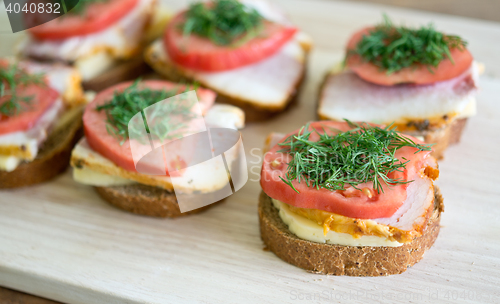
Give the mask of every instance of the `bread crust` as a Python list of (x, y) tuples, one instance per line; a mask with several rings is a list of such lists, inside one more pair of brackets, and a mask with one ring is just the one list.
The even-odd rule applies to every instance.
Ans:
[(181, 213), (175, 194), (167, 190), (156, 187), (139, 184), (132, 185), (105, 187), (95, 187), (96, 192), (106, 201), (112, 205), (120, 209), (136, 214), (154, 217), (169, 218), (174, 218), (181, 217), (201, 212), (219, 203), (219, 202), (187, 212)]
[(0, 189), (16, 188), (28, 186), (41, 183), (49, 180), (64, 172), (68, 166), (72, 149), (83, 135), (83, 124), (80, 114), (77, 119), (72, 121), (69, 125), (54, 132), (49, 136), (42, 146), (37, 156), (33, 161), (20, 164), (13, 172), (0, 171)]
[(263, 192), (260, 194), (258, 207), (261, 237), (266, 247), (284, 261), (296, 266), (312, 272), (324, 274), (355, 276), (384, 276), (401, 273), (422, 259), (423, 254), (433, 245), (439, 233), (440, 227), (440, 213), (444, 210), (442, 197), (439, 189), (435, 186), (434, 210), (429, 220), (428, 225), (423, 235), (406, 244), (399, 247), (373, 247), (369, 246), (363, 247), (345, 246), (317, 243), (301, 239), (289, 231), (288, 227), (280, 218), (278, 209), (275, 208), (270, 197)]
[[(409, 132), (401, 131), (403, 133), (413, 136), (418, 136), (423, 137), (425, 142), (434, 144), (433, 149), (432, 156), (439, 160), (443, 159), (445, 150), (451, 145), (459, 143), (468, 118), (459, 118), (454, 120), (443, 128), (432, 130), (418, 130)], [(320, 120), (331, 120), (330, 118), (320, 114), (319, 110), (325, 86), (330, 73), (327, 73), (323, 78), (318, 91), (318, 96), (316, 104), (317, 116)]]

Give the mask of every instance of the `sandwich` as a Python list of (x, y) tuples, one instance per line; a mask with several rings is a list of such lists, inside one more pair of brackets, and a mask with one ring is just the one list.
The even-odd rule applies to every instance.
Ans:
[(195, 82), (217, 93), (217, 101), (238, 106), (245, 111), (247, 121), (265, 120), (285, 110), (295, 98), (304, 79), (308, 54), (312, 46), (311, 38), (296, 28), (279, 9), (262, 0), (247, 1), (227, 0), (216, 0), (208, 2), (196, 2), (190, 5), (188, 9), (175, 15), (169, 23), (162, 37), (150, 45), (145, 52), (146, 62), (158, 73), (170, 81), (182, 81)]
[(348, 42), (345, 60), (345, 65), (337, 65), (326, 76), (320, 89), (318, 105), (318, 116), (322, 119), (340, 121), (344, 118), (355, 121), (364, 121), (385, 124), (394, 123), (398, 131), (421, 138), (426, 142), (435, 144), (433, 154), (437, 159), (441, 158), (448, 145), (459, 141), (467, 119), (476, 113), (476, 97), (480, 67), (474, 60), (467, 48), (467, 42), (460, 37), (439, 32), (431, 25), (416, 29), (403, 26), (395, 26), (387, 17), (385, 23), (365, 28), (355, 33)]
[(99, 91), (121, 81), (130, 80), (150, 71), (141, 56), (144, 47), (157, 36), (167, 22), (169, 17), (165, 9), (158, 7), (156, 0), (105, 0), (99, 1), (81, 0), (65, 14), (58, 18), (44, 23), (37, 21), (44, 18), (44, 13), (27, 14), (27, 25), (34, 21), (42, 24), (28, 29), (28, 37), (18, 45), (18, 53), (21, 57), (44, 62), (61, 62), (76, 68), (82, 77), (84, 89), (94, 91)]
[[(79, 183), (92, 186), (105, 201), (123, 210), (137, 214), (158, 217), (178, 217), (205, 210), (208, 206), (183, 212), (179, 205), (178, 196), (181, 191), (184, 198), (197, 195), (208, 196), (225, 187), (224, 178), (227, 182), (228, 174), (224, 166), (199, 170), (189, 166), (190, 158), (197, 157), (204, 153), (198, 142), (182, 143), (174, 149), (163, 149), (168, 142), (160, 140), (162, 137), (174, 142), (202, 130), (193, 131), (191, 127), (201, 122), (190, 115), (201, 109), (200, 116), (208, 128), (224, 128), (235, 130), (244, 127), (244, 113), (234, 106), (214, 104), (215, 93), (209, 90), (200, 88), (195, 90), (200, 106), (188, 105), (168, 99), (163, 110), (157, 106), (164, 107), (160, 102), (169, 98), (177, 98), (182, 92), (193, 90), (192, 86), (182, 85), (160, 80), (148, 80), (122, 83), (102, 91), (86, 108), (83, 117), (84, 131), (85, 135), (73, 150), (71, 158), (74, 180)], [(139, 112), (146, 116), (148, 128), (147, 137), (151, 136), (152, 143), (160, 152), (159, 159), (152, 157), (142, 168), (134, 152), (140, 138), (135, 137), (136, 128), (130, 126)], [(162, 163), (174, 164), (169, 168), (166, 164), (160, 171), (156, 171), (158, 164)], [(156, 118), (148, 118), (155, 111)], [(139, 115), (143, 129), (145, 123)], [(176, 182), (182, 188), (176, 188)]]
[(439, 189), (432, 184), (439, 174), (437, 163), (431, 152), (430, 146), (413, 137), (399, 133), (391, 128), (365, 123), (321, 121), (311, 123), (286, 135), (273, 134), (268, 140), (269, 151), (264, 156), (260, 183), (262, 187), (258, 207), (261, 237), (266, 247), (286, 262), (309, 271), (325, 274), (357, 276), (382, 276), (401, 273), (420, 260), (425, 252), (432, 246), (438, 235), (443, 202)]
[(59, 64), (49, 65), (26, 61), (17, 62), (10, 59), (0, 59), (0, 189), (22, 187), (40, 183), (51, 179), (61, 173), (68, 167), (71, 150), (81, 134), (82, 128), (82, 122), (81, 117), (87, 98), (82, 89), (79, 73), (72, 68)]

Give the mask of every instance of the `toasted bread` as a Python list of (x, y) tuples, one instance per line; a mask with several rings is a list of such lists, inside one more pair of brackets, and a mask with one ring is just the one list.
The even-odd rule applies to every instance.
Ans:
[(49, 135), (47, 139), (43, 144), (37, 156), (33, 161), (20, 164), (13, 172), (0, 171), (0, 189), (24, 187), (44, 182), (50, 180), (66, 170), (69, 164), (72, 149), (74, 146), (83, 135), (83, 126), (80, 114), (78, 119), (70, 121), (66, 126), (59, 128)]
[(137, 214), (155, 217), (170, 218), (180, 217), (201, 212), (216, 204), (213, 204), (187, 212), (181, 213), (175, 194), (167, 190), (156, 187), (139, 184), (132, 185), (105, 187), (94, 187), (98, 194), (106, 201), (112, 205), (123, 210)]
[(443, 210), (443, 200), (439, 190), (435, 186), (434, 210), (423, 235), (406, 244), (399, 247), (378, 247), (364, 246), (360, 247), (335, 245), (313, 242), (301, 239), (291, 233), (286, 224), (281, 220), (278, 209), (274, 207), (271, 198), (261, 191), (258, 210), (259, 216), (261, 237), (266, 247), (284, 261), (309, 271), (324, 274), (356, 276), (383, 276), (402, 273), (409, 267), (421, 260), (423, 255), (434, 243), (439, 233), (440, 227), (440, 214)]

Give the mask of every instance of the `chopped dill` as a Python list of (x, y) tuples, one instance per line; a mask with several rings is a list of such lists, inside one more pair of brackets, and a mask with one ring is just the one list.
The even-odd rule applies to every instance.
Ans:
[(193, 34), (210, 39), (215, 44), (224, 46), (229, 45), (236, 41), (240, 42), (249, 40), (257, 35), (261, 27), (264, 18), (254, 9), (248, 7), (236, 0), (216, 0), (207, 4), (206, 2), (199, 2), (191, 4), (189, 8), (186, 12), (186, 20), (181, 26), (184, 35), (187, 36)]
[(45, 86), (44, 75), (40, 73), (38, 74), (31, 74), (22, 69), (18, 68), (18, 64), (9, 64), (6, 66), (0, 64), (0, 99), (4, 99), (7, 95), (8, 100), (4, 102), (0, 105), (0, 116), (4, 116), (11, 117), (29, 109), (33, 96), (18, 96), (18, 86), (23, 85), (25, 86), (34, 84), (37, 85)]
[[(129, 138), (129, 129), (128, 125), (130, 121), (137, 113), (142, 112), (144, 117), (144, 109), (158, 102), (179, 94), (179, 90), (154, 90), (147, 88), (139, 88), (140, 80), (138, 80), (132, 85), (121, 92), (115, 92), (113, 98), (108, 102), (95, 108), (98, 111), (105, 111), (107, 118), (107, 132), (112, 135), (123, 143)], [(187, 120), (193, 117), (191, 110), (193, 105), (180, 98), (175, 98), (160, 107), (148, 117), (148, 121), (156, 121), (152, 126), (146, 125), (146, 131), (151, 134), (155, 135), (162, 141), (171, 136), (176, 131), (185, 127), (186, 125), (178, 120), (179, 116)], [(140, 130), (137, 130), (137, 135), (141, 134)]]
[[(341, 132), (335, 135), (322, 134), (316, 130), (309, 130), (309, 125), (302, 127), (297, 135), (292, 135), (280, 144), (283, 148), (278, 152), (291, 154), (293, 158), (288, 164), (284, 182), (298, 192), (292, 185), (292, 181), (305, 182), (309, 187), (324, 188), (332, 191), (345, 189), (346, 184), (355, 187), (362, 183), (373, 182), (373, 187), (378, 193), (383, 192), (382, 182), (387, 186), (412, 182), (389, 177), (395, 172), (402, 172), (409, 160), (395, 158), (396, 151), (403, 147), (411, 147), (416, 148), (418, 152), (431, 150), (431, 145), (424, 145), (416, 144), (410, 139), (401, 135), (389, 126), (384, 128), (346, 121), (353, 129), (346, 132)], [(313, 132), (320, 136), (318, 141), (309, 140)]]
[(453, 62), (451, 55), (450, 50), (455, 48), (464, 49), (468, 43), (460, 37), (453, 35), (446, 35), (435, 30), (432, 24), (415, 29), (403, 26), (395, 26), (388, 17), (384, 14), (384, 22), (378, 25), (360, 40), (355, 49), (349, 50), (347, 53), (346, 58), (354, 54), (361, 56), (364, 61), (372, 63), (388, 74), (392, 74), (405, 68), (420, 64), (428, 67), (431, 72), (433, 72), (432, 67), (437, 67), (441, 61), (447, 58)]

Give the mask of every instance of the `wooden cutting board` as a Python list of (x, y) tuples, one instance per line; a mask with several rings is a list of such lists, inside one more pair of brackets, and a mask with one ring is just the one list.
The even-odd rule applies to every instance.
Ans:
[[(500, 164), (498, 157), (500, 146), (500, 101), (500, 58), (500, 24), (357, 3), (295, 0), (275, 1), (285, 8), (295, 22), (315, 39), (316, 47), (311, 57), (308, 80), (297, 106), (271, 122), (248, 125), (243, 131), (244, 140), (250, 172), (250, 180), (246, 186), (219, 206), (199, 215), (173, 220), (155, 219), (128, 214), (105, 204), (90, 187), (79, 185), (72, 181), (70, 172), (49, 183), (25, 189), (0, 192), (0, 285), (64, 302), (83, 303), (308, 303), (349, 301), (361, 303), (377, 301), (387, 303), (408, 300), (415, 302), (500, 302)], [(350, 33), (362, 26), (379, 21), (383, 12), (387, 12), (394, 20), (414, 24), (434, 22), (439, 29), (464, 36), (470, 43), (470, 48), (477, 59), (485, 64), (487, 71), (481, 80), (481, 92), (478, 98), (478, 115), (470, 120), (461, 143), (447, 151), (445, 160), (440, 163), (441, 176), (438, 182), (444, 195), (446, 208), (442, 221), (441, 233), (434, 247), (427, 253), (422, 261), (401, 275), (376, 278), (364, 278), (325, 276), (309, 273), (283, 262), (270, 252), (264, 251), (258, 229), (257, 206), (260, 147), (269, 131), (287, 132), (315, 118), (315, 98), (321, 77), (331, 65), (341, 59), (343, 46)], [(12, 43), (16, 36), (2, 34), (0, 38), (2, 55), (7, 54), (4, 42)], [(182, 7), (183, 1), (164, 1), (174, 9)]]

